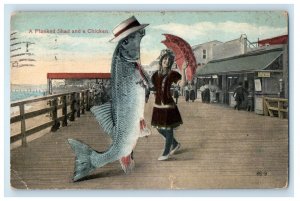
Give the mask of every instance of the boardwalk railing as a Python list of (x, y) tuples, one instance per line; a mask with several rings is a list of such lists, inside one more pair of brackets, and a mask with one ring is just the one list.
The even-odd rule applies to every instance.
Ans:
[(278, 98), (265, 97), (263, 98), (264, 106), (264, 115), (269, 115), (272, 117), (277, 116), (280, 118), (287, 118), (288, 114), (288, 99)]
[[(19, 114), (10, 118), (10, 124), (21, 122), (21, 132), (17, 134), (10, 137), (10, 142), (12, 143), (22, 139), (22, 146), (26, 146), (27, 142), (26, 138), (31, 135), (49, 127), (51, 127), (51, 131), (54, 132), (59, 129), (60, 125), (67, 126), (68, 120), (73, 121), (75, 120), (75, 116), (80, 117), (80, 114), (83, 114), (90, 109), (93, 93), (90, 93), (89, 90), (82, 90), (82, 91), (66, 93), (45, 96), (38, 98), (27, 99), (25, 100), (13, 102), (11, 103), (11, 107), (19, 107)], [(28, 130), (26, 128), (26, 120), (36, 117), (45, 114), (50, 114), (52, 121), (46, 123), (42, 123), (36, 122), (37, 126)], [(28, 104), (43, 101), (48, 101), (49, 107), (40, 109), (35, 111), (27, 112), (25, 110), (25, 104)], [(62, 110), (61, 112), (62, 116), (58, 117), (58, 110)], [(68, 111), (68, 106), (70, 106), (70, 111)]]

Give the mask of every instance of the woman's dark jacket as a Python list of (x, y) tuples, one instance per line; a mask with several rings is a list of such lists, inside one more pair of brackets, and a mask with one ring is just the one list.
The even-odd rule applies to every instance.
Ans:
[(153, 110), (151, 125), (158, 128), (165, 129), (169, 129), (177, 127), (181, 124), (183, 123), (182, 120), (181, 116), (177, 107), (172, 97), (170, 89), (172, 83), (177, 83), (181, 78), (181, 74), (175, 71), (169, 71), (169, 73), (165, 75), (162, 74), (158, 71), (153, 74), (152, 78), (152, 82), (154, 86), (156, 92), (155, 95), (155, 102)]

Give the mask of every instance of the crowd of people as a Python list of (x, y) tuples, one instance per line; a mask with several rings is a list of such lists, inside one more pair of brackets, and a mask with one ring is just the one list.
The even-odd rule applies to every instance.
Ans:
[(194, 84), (192, 83), (187, 83), (184, 88), (185, 94), (185, 101), (187, 102), (191, 101), (194, 102), (196, 98), (196, 89)]
[(102, 82), (97, 82), (93, 84), (92, 84), (90, 88), (90, 93), (94, 93), (94, 96), (90, 96), (91, 98), (94, 97), (93, 100), (91, 100), (92, 105), (100, 105), (104, 103), (109, 101), (111, 99), (111, 95), (109, 83), (106, 83), (106, 84)]

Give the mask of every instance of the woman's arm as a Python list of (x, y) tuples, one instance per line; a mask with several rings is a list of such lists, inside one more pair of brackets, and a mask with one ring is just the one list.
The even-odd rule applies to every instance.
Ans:
[(182, 74), (183, 74), (181, 82), (179, 84), (181, 88), (186, 85), (186, 81), (187, 83), (186, 78), (186, 71), (188, 64), (187, 60), (186, 62), (185, 60), (182, 66)]

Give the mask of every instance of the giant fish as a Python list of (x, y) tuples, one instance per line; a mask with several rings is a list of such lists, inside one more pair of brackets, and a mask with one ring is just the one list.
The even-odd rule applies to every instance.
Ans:
[[(150, 134), (150, 130), (146, 126), (144, 118), (145, 92), (145, 85), (150, 81), (140, 65), (140, 42), (145, 33), (144, 27), (149, 24), (139, 24), (134, 16), (123, 22), (113, 30), (115, 37), (113, 40), (118, 41), (116, 48), (113, 55), (111, 67), (111, 101), (101, 105), (90, 109), (103, 129), (112, 139), (112, 143), (109, 149), (103, 152), (99, 152), (87, 145), (75, 139), (67, 139), (76, 155), (75, 166), (73, 181), (79, 180), (88, 175), (94, 170), (114, 161), (119, 160), (122, 168), (126, 174), (131, 172), (134, 166), (134, 161), (132, 155), (133, 150), (137, 142), (138, 138)], [(128, 29), (125, 28), (127, 24)], [(122, 31), (122, 33), (116, 33)]]

